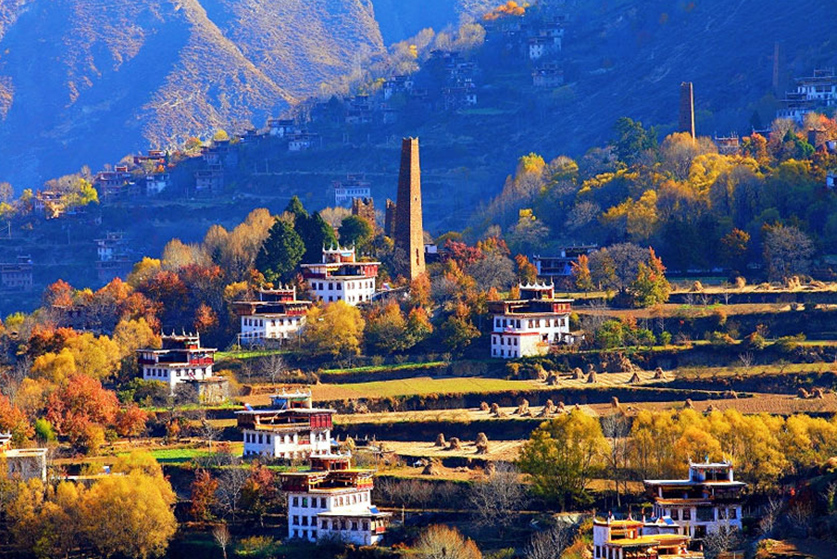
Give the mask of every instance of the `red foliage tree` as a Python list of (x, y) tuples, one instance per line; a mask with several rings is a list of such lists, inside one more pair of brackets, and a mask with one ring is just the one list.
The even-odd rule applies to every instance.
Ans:
[(5, 396), (0, 393), (0, 432), (4, 432), (11, 433), (16, 444), (20, 444), (34, 435), (34, 431), (25, 414), (21, 409), (16, 406)]
[(81, 450), (92, 450), (102, 442), (104, 429), (113, 425), (119, 408), (118, 401), (114, 393), (104, 388), (99, 380), (82, 374), (76, 374), (69, 378), (68, 382), (50, 395), (47, 402), (47, 418), (59, 434), (67, 436), (73, 446)]
[(190, 513), (196, 521), (209, 521), (213, 519), (212, 509), (217, 502), (216, 494), (219, 484), (217, 480), (213, 478), (207, 470), (199, 469), (196, 473), (195, 479), (191, 485), (191, 502)]
[(148, 414), (143, 410), (134, 404), (130, 404), (116, 413), (114, 426), (117, 433), (121, 436), (130, 439), (142, 435), (145, 431), (148, 418)]

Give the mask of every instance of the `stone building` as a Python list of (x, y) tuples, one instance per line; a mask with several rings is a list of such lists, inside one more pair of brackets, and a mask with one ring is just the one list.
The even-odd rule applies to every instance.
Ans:
[(376, 216), (373, 198), (369, 197), (352, 198), (352, 215), (366, 220), (375, 230), (380, 230), (376, 223)]
[(311, 458), (309, 471), (282, 473), (281, 478), (282, 489), (287, 493), (288, 505), (288, 530), (290, 538), (313, 542), (333, 539), (357, 545), (375, 545), (381, 540), (388, 526), (391, 514), (379, 511), (371, 501), (375, 470), (352, 468), (350, 456), (326, 455)]
[(370, 301), (375, 293), (377, 276), (380, 262), (357, 260), (355, 248), (332, 247), (323, 249), (323, 257), (321, 263), (301, 265), (302, 274), (316, 300), (328, 303), (342, 300), (353, 306), (361, 303)]
[(137, 350), (138, 356), (138, 363), (141, 368), (143, 379), (163, 382), (169, 385), (172, 394), (176, 387), (180, 384), (192, 381), (202, 381), (213, 377), (214, 355), (217, 349), (201, 347), (199, 334), (185, 334), (177, 335), (173, 333), (169, 335), (162, 335), (162, 349), (145, 348)]
[(694, 106), (694, 99), (693, 84), (690, 82), (682, 82), (680, 88), (679, 132), (688, 132), (692, 138), (696, 137), (695, 129)]
[(423, 225), (419, 152), (419, 143), (417, 138), (404, 138), (402, 142), (401, 159), (397, 198), (395, 212), (395, 247), (403, 252), (404, 261), (401, 273), (411, 281), (425, 272)]

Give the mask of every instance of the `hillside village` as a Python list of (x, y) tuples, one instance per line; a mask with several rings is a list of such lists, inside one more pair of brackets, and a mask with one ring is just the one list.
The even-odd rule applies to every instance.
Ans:
[[(455, 189), (438, 162), (481, 149), (475, 142), (395, 135), (401, 125), (423, 131), (427, 121), (493, 116), (497, 101), (525, 77), (525, 96), (560, 106), (575, 84), (591, 79), (566, 52), (577, 35), (562, 3), (529, 6), (508, 2), (448, 33), (420, 35), (368, 60), (365, 72), (345, 77), (348, 94), (310, 100), (254, 129), (132, 155), (96, 173), (85, 169), (16, 196), (0, 189), (0, 220), (7, 225), (0, 265), (0, 372), (0, 555), (11, 557), (285, 557), (521, 559), (828, 559), (837, 557), (837, 340), (834, 327), (837, 287), (832, 249), (837, 238), (835, 72), (821, 67), (799, 75), (785, 93), (778, 45), (774, 60), (775, 113), (719, 135), (701, 133), (701, 83), (679, 82), (670, 130), (624, 116), (614, 122), (612, 138), (574, 158), (521, 151), (502, 188)], [(503, 143), (505, 127), (484, 142)], [(349, 151), (363, 156), (331, 164)]]

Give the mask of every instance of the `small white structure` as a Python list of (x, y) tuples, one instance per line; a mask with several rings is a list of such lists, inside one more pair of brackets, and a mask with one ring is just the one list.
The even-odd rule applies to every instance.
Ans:
[(338, 247), (323, 248), (322, 263), (301, 265), (303, 276), (318, 301), (329, 302), (344, 301), (353, 307), (359, 303), (370, 301), (375, 292), (377, 275), (380, 262), (357, 262), (355, 248), (344, 248)]
[(9, 478), (24, 481), (37, 478), (44, 482), (47, 482), (47, 455), (48, 449), (44, 448), (28, 448), (26, 449), (10, 449), (0, 452), (0, 454), (6, 461)]
[(493, 314), (493, 328), (491, 338), (491, 356), (505, 359), (525, 357), (546, 354), (552, 345), (565, 342), (570, 333), (569, 322), (572, 299), (554, 299), (554, 286), (545, 284), (525, 285), (519, 285), (520, 298), (516, 299), (489, 303), (489, 312)]
[(312, 303), (296, 299), (296, 288), (291, 286), (283, 286), (277, 289), (259, 289), (258, 300), (250, 301), (238, 301), (233, 303), (235, 312), (240, 316), (241, 325), (239, 339), (240, 343), (258, 343), (267, 340), (292, 340), (296, 339), (305, 323), (306, 314)]
[(331, 450), (331, 436), (333, 409), (313, 407), (311, 393), (298, 391), (271, 396), (272, 404), (271, 409), (257, 410), (250, 408), (236, 413), (239, 427), (242, 431), (244, 444), (244, 456), (262, 456), (274, 458), (296, 459), (329, 454)]
[(373, 470), (351, 468), (350, 457), (339, 455), (311, 457), (310, 471), (281, 474), (282, 487), (288, 497), (288, 527), (289, 537), (314, 542), (321, 539), (336, 539), (357, 545), (374, 545), (379, 543), (388, 526), (391, 514), (379, 511), (371, 502), (371, 494), (373, 487)]
[(179, 384), (194, 380), (199, 381), (210, 379), (213, 375), (214, 355), (217, 350), (213, 348), (201, 348), (199, 334), (186, 334), (172, 335), (162, 335), (162, 349), (145, 348), (137, 350), (138, 356), (138, 363), (142, 370), (142, 379), (164, 382), (169, 385), (172, 393)]
[(699, 541), (708, 534), (717, 532), (722, 528), (742, 529), (742, 519), (741, 491), (746, 487), (745, 483), (734, 480), (733, 465), (729, 462), (709, 463), (689, 463), (689, 478), (685, 480), (645, 480), (644, 484), (648, 493), (654, 500), (654, 516), (659, 518), (670, 517), (681, 533)]

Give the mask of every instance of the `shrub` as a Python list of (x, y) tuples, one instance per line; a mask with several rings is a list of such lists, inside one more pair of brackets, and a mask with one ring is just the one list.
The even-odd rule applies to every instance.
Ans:
[(619, 321), (615, 320), (606, 320), (595, 333), (596, 346), (602, 349), (610, 349), (622, 346), (624, 342), (623, 324)]
[(727, 346), (731, 345), (735, 343), (734, 339), (726, 333), (717, 331), (713, 331), (710, 335), (709, 340), (712, 345), (719, 346)]
[(236, 546), (235, 553), (237, 556), (258, 558), (266, 558), (274, 555), (277, 550), (277, 544), (273, 538), (269, 536), (250, 536), (240, 540)]
[(34, 427), (35, 433), (39, 441), (46, 442), (51, 442), (56, 440), (56, 436), (51, 423), (46, 418), (40, 418), (35, 421)]
[(747, 346), (755, 350), (761, 350), (765, 348), (766, 342), (764, 337), (758, 332), (754, 332), (749, 335), (745, 339)]
[(800, 333), (795, 336), (783, 336), (776, 340), (775, 345), (781, 352), (788, 353), (792, 352), (798, 348), (801, 342), (805, 341), (806, 338), (804, 334)]
[(662, 345), (666, 346), (670, 344), (672, 340), (672, 336), (670, 332), (666, 331), (664, 331), (659, 334), (658, 338), (658, 342)]

